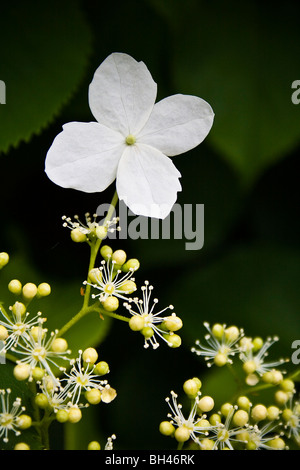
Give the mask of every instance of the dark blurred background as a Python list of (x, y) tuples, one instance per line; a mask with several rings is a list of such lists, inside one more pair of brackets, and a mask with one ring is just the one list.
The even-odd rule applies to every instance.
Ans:
[[(173, 442), (158, 433), (158, 424), (166, 418), (168, 410), (164, 400), (172, 388), (180, 394), (185, 379), (198, 375), (209, 390), (214, 389), (218, 402), (220, 388), (226, 394), (227, 377), (218, 379), (215, 368), (208, 370), (190, 351), (196, 339), (204, 335), (203, 322), (223, 322), (243, 327), (247, 335), (267, 336), (278, 334), (281, 342), (274, 348), (275, 356), (290, 357), (292, 341), (300, 338), (299, 251), (299, 208), (298, 165), (300, 145), (300, 105), (292, 103), (292, 83), (300, 77), (299, 5), (291, 1), (275, 5), (270, 2), (248, 1), (209, 2), (202, 0), (148, 0), (115, 2), (55, 0), (51, 2), (13, 2), (1, 7), (2, 24), (0, 34), (0, 79), (6, 83), (6, 104), (0, 105), (0, 204), (1, 210), (0, 251), (8, 251), (12, 261), (1, 273), (1, 300), (10, 302), (5, 283), (16, 277), (23, 282), (50, 282), (53, 294), (37, 306), (48, 318), (49, 328), (59, 328), (81, 306), (80, 287), (86, 275), (88, 263), (88, 246), (72, 243), (67, 229), (62, 228), (61, 216), (94, 212), (99, 204), (109, 203), (114, 191), (114, 184), (103, 193), (87, 194), (60, 188), (48, 180), (44, 172), (44, 163), (47, 150), (65, 122), (94, 120), (88, 106), (87, 90), (95, 70), (111, 52), (123, 52), (145, 62), (158, 86), (158, 99), (177, 93), (194, 94), (208, 101), (215, 111), (215, 123), (206, 141), (191, 152), (173, 158), (182, 175), (182, 192), (177, 196), (180, 204), (205, 204), (205, 241), (202, 250), (186, 251), (185, 240), (112, 240), (112, 247), (125, 249), (130, 257), (137, 257), (142, 264), (135, 279), (142, 284), (146, 278), (153, 283), (161, 308), (172, 303), (184, 323), (182, 348), (171, 350), (163, 343), (156, 351), (144, 350), (142, 337), (132, 333), (123, 322), (103, 322), (96, 317), (86, 318), (68, 339), (75, 347), (98, 346), (100, 358), (109, 361), (111, 368), (109, 382), (118, 390), (118, 397), (112, 404), (89, 409), (82, 422), (67, 429), (65, 444), (68, 448), (85, 448), (90, 440), (117, 434), (116, 449), (157, 449), (172, 448)], [(65, 438), (59, 426), (52, 435), (54, 447), (61, 448)]]

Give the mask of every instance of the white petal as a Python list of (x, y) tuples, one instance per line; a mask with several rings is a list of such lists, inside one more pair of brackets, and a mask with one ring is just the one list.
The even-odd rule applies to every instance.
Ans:
[(63, 126), (63, 131), (57, 135), (46, 156), (45, 169), (46, 174), (54, 183), (65, 188), (71, 188), (83, 191), (88, 193), (103, 191), (115, 180), (117, 167), (123, 151), (126, 145), (123, 141), (123, 137), (118, 133), (95, 122), (86, 123), (76, 122), (71, 122)]
[(120, 53), (113, 53), (99, 66), (95, 73), (89, 88), (89, 103), (91, 111), (98, 122), (103, 124), (122, 133), (125, 137), (130, 134), (135, 134), (143, 127), (149, 116), (153, 108), (156, 98), (157, 86), (145, 64), (142, 62), (138, 62), (128, 55)]
[(192, 149), (201, 143), (205, 138), (212, 127), (214, 116), (213, 110), (207, 102), (195, 96), (177, 94), (164, 99), (157, 103), (155, 105), (148, 121), (138, 136), (138, 141), (153, 146), (165, 154), (171, 156), (180, 154)]
[(177, 198), (177, 192), (181, 190), (179, 179), (181, 175), (174, 165), (171, 159), (149, 145), (136, 145), (128, 146), (124, 152), (119, 163), (117, 175), (117, 190), (119, 199), (123, 200), (134, 214), (163, 219), (169, 214)]

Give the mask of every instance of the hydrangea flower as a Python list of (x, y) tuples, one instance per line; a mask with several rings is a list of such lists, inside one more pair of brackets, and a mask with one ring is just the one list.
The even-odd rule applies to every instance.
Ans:
[(199, 97), (179, 94), (173, 95), (156, 103), (157, 86), (145, 64), (137, 61), (127, 54), (113, 53), (106, 58), (96, 71), (89, 87), (89, 106), (97, 122), (71, 122), (64, 125), (61, 133), (56, 136), (46, 156), (45, 169), (47, 175), (57, 185), (90, 193), (104, 191), (115, 179), (118, 196), (135, 214), (159, 218), (164, 218), (169, 214), (181, 188), (179, 180), (181, 175), (174, 165), (170, 157), (189, 151), (201, 143), (209, 132), (213, 124), (214, 114), (210, 105)]

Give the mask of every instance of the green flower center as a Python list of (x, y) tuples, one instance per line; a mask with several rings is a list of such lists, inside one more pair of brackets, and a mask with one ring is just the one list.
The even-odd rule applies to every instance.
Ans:
[(133, 135), (129, 134), (126, 138), (125, 141), (127, 145), (131, 145), (135, 144), (136, 140), (136, 139)]

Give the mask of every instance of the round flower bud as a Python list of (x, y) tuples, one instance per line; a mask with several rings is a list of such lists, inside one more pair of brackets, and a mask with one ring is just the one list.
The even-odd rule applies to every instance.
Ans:
[(264, 405), (260, 404), (253, 406), (251, 413), (251, 417), (256, 421), (260, 421), (263, 420), (267, 418), (267, 409)]
[(224, 329), (223, 325), (219, 324), (214, 324), (211, 329), (212, 333), (217, 339), (221, 339), (224, 333)]
[(247, 360), (243, 365), (243, 369), (247, 374), (251, 374), (254, 373), (257, 367), (256, 362), (253, 360)]
[[(68, 421), (73, 424), (74, 424), (80, 421), (82, 417), (82, 415), (81, 410), (77, 407), (73, 407), (69, 409), (68, 416)], [(57, 419), (57, 416), (56, 417)]]
[(166, 436), (171, 436), (174, 434), (175, 430), (173, 424), (168, 421), (164, 421), (160, 423), (159, 428), (160, 433)]
[(269, 406), (267, 409), (267, 418), (271, 421), (275, 420), (279, 417), (280, 413), (280, 409), (278, 407), (274, 406)]
[(84, 234), (80, 228), (76, 228), (72, 230), (71, 230), (70, 234), (72, 241), (74, 241), (76, 243), (81, 243), (86, 241), (87, 239), (87, 237), (85, 233)]
[(101, 446), (99, 442), (97, 441), (91, 441), (88, 445), (87, 450), (101, 450)]
[(18, 279), (14, 279), (10, 281), (8, 285), (8, 290), (12, 293), (16, 295), (20, 295), (22, 291), (22, 284)]
[(99, 389), (90, 389), (92, 390), (88, 390), (85, 392), (85, 396), (88, 402), (93, 405), (99, 404), (101, 400), (101, 393)]
[(101, 280), (102, 276), (101, 270), (98, 268), (94, 268), (90, 270), (88, 274), (88, 278), (92, 283), (96, 284)]
[(185, 426), (184, 425), (179, 427), (175, 430), (174, 436), (175, 438), (178, 442), (187, 442), (185, 441), (189, 440), (191, 431)]
[[(201, 386), (201, 382), (200, 381), (199, 382), (197, 381), (194, 379), (189, 379), (184, 382), (183, 387), (184, 392), (190, 397), (196, 397), (196, 396), (198, 393)], [(200, 382), (200, 386), (199, 383)]]
[(289, 395), (288, 393), (281, 390), (278, 390), (275, 394), (275, 401), (280, 405), (284, 405), (289, 399)]
[(103, 226), (97, 226), (96, 229), (96, 235), (98, 239), (102, 240), (106, 238), (107, 236), (107, 227)]
[(105, 403), (109, 403), (114, 400), (117, 394), (116, 390), (109, 386), (107, 386), (102, 390), (101, 395), (102, 401)]
[[(68, 421), (69, 419), (69, 413), (68, 411), (64, 409), (61, 409), (57, 411), (55, 416), (57, 421), (60, 423), (64, 423)], [(77, 419), (80, 416), (78, 413)], [(78, 422), (76, 421), (70, 421), (73, 422)], [(80, 418), (78, 419), (79, 421), (80, 419)], [(80, 411), (79, 409), (78, 411)], [(76, 413), (74, 414), (76, 415)], [(76, 416), (75, 417), (76, 420)], [(72, 417), (71, 418), (72, 420)]]
[(280, 386), (283, 391), (288, 392), (293, 392), (295, 388), (295, 385), (293, 381), (289, 379), (285, 379), (281, 382)]
[(19, 381), (27, 380), (29, 378), (31, 369), (29, 364), (25, 364), (19, 363), (21, 364), (18, 364), (14, 367), (13, 372), (14, 377)]
[(37, 286), (33, 283), (28, 283), (23, 286), (22, 291), (23, 297), (28, 301), (32, 299), (36, 296), (37, 292)]
[(94, 365), (98, 358), (98, 354), (95, 348), (90, 347), (86, 349), (85, 349), (82, 354), (82, 358), (84, 362), (92, 364)]
[(56, 338), (52, 341), (51, 346), (51, 350), (55, 352), (61, 353), (67, 351), (68, 347), (68, 345), (67, 341), (63, 338)]
[(48, 406), (48, 399), (46, 395), (42, 393), (40, 393), (36, 395), (34, 400), (37, 406), (42, 409), (46, 409)]
[(44, 282), (44, 283), (39, 284), (37, 290), (37, 295), (40, 297), (44, 297), (50, 295), (51, 291), (51, 287), (48, 283)]
[(197, 406), (199, 411), (204, 412), (208, 412), (212, 410), (214, 406), (214, 401), (212, 397), (208, 396), (203, 396), (199, 401)]
[(41, 380), (44, 376), (45, 374), (45, 370), (39, 367), (34, 367), (32, 370), (32, 375), (33, 379), (37, 381)]
[(94, 369), (94, 373), (100, 376), (104, 375), (108, 373), (109, 373), (109, 367), (108, 363), (104, 361), (99, 361), (101, 362), (97, 363)]
[(117, 310), (119, 306), (119, 301), (117, 297), (113, 296), (109, 296), (103, 301), (101, 301), (101, 303), (105, 310), (110, 311), (108, 312), (113, 312)]
[(268, 440), (268, 445), (274, 449), (279, 450), (283, 450), (285, 447), (285, 443), (282, 438), (277, 437), (279, 438), (275, 438), (269, 441)]
[(237, 404), (239, 408), (244, 410), (247, 411), (250, 409), (251, 403), (247, 396), (239, 396), (237, 400)]
[(6, 340), (9, 335), (8, 330), (2, 325), (0, 325), (0, 341), (2, 341)]
[(139, 315), (134, 315), (130, 318), (129, 322), (129, 326), (132, 331), (140, 331), (144, 328), (144, 324), (145, 322), (143, 317)]
[(233, 418), (233, 423), (237, 426), (242, 427), (248, 422), (249, 418), (249, 417), (248, 413), (244, 410), (238, 410), (234, 413)]
[(293, 415), (293, 411), (291, 409), (285, 408), (287, 409), (284, 409), (282, 413), (282, 417), (285, 422), (287, 422), (291, 419)]
[(214, 447), (214, 442), (213, 440), (208, 438), (203, 438), (205, 439), (201, 439), (201, 441), (200, 446), (201, 450), (212, 450)]
[(209, 421), (212, 426), (215, 426), (221, 423), (221, 418), (219, 414), (218, 413), (214, 413), (210, 416)]
[(38, 341), (39, 338), (43, 338), (45, 335), (45, 330), (40, 326), (33, 326), (30, 331), (32, 336), (35, 341)]
[(17, 300), (12, 307), (12, 312), (17, 316), (23, 316), (26, 312), (26, 308), (24, 304), (25, 303), (19, 302)]
[(255, 352), (259, 350), (263, 345), (263, 339), (259, 337), (255, 337), (252, 342), (253, 346), (253, 351), (255, 351)]
[(0, 255), (0, 269), (2, 269), (9, 261), (9, 257), (8, 253), (4, 252), (1, 252)]
[(181, 346), (181, 343), (182, 341), (180, 336), (176, 334), (172, 334), (168, 335), (164, 334), (164, 338), (168, 341), (168, 346), (172, 348), (177, 348)]
[(226, 339), (230, 341), (233, 341), (237, 339), (240, 333), (238, 328), (235, 326), (231, 326), (227, 328), (226, 328), (224, 332)]
[(165, 318), (163, 323), (166, 328), (170, 331), (177, 331), (182, 328), (183, 324), (183, 323), (180, 317), (179, 317), (174, 314)]
[(227, 417), (230, 411), (232, 410), (233, 406), (232, 404), (227, 402), (228, 403), (224, 403), (221, 407), (221, 412), (223, 415), (223, 416)]
[(122, 269), (123, 272), (135, 271), (139, 269), (140, 265), (139, 261), (137, 259), (131, 258), (133, 259), (130, 259), (126, 262), (123, 264)]
[(119, 287), (119, 291), (120, 290), (127, 294), (130, 294), (136, 291), (137, 288), (135, 282), (131, 280), (126, 280), (128, 281), (124, 281)]
[(117, 250), (113, 252), (112, 257), (112, 261), (114, 261), (118, 266), (122, 266), (126, 261), (127, 256), (124, 250)]
[(154, 334), (154, 332), (152, 328), (150, 327), (143, 327), (143, 329), (141, 331), (142, 335), (147, 339), (153, 336)]
[(14, 446), (14, 450), (16, 450), (25, 451), (30, 450), (30, 446), (27, 443), (21, 442), (19, 443), (18, 443)]
[(32, 420), (30, 416), (25, 414), (20, 414), (16, 420), (16, 424), (18, 428), (24, 430), (30, 428), (32, 423)]
[(228, 358), (226, 354), (222, 353), (217, 353), (214, 358), (214, 362), (216, 366), (221, 367), (227, 364), (228, 360)]
[(112, 257), (113, 252), (112, 248), (107, 245), (105, 245), (101, 247), (100, 252), (101, 255), (106, 261)]

